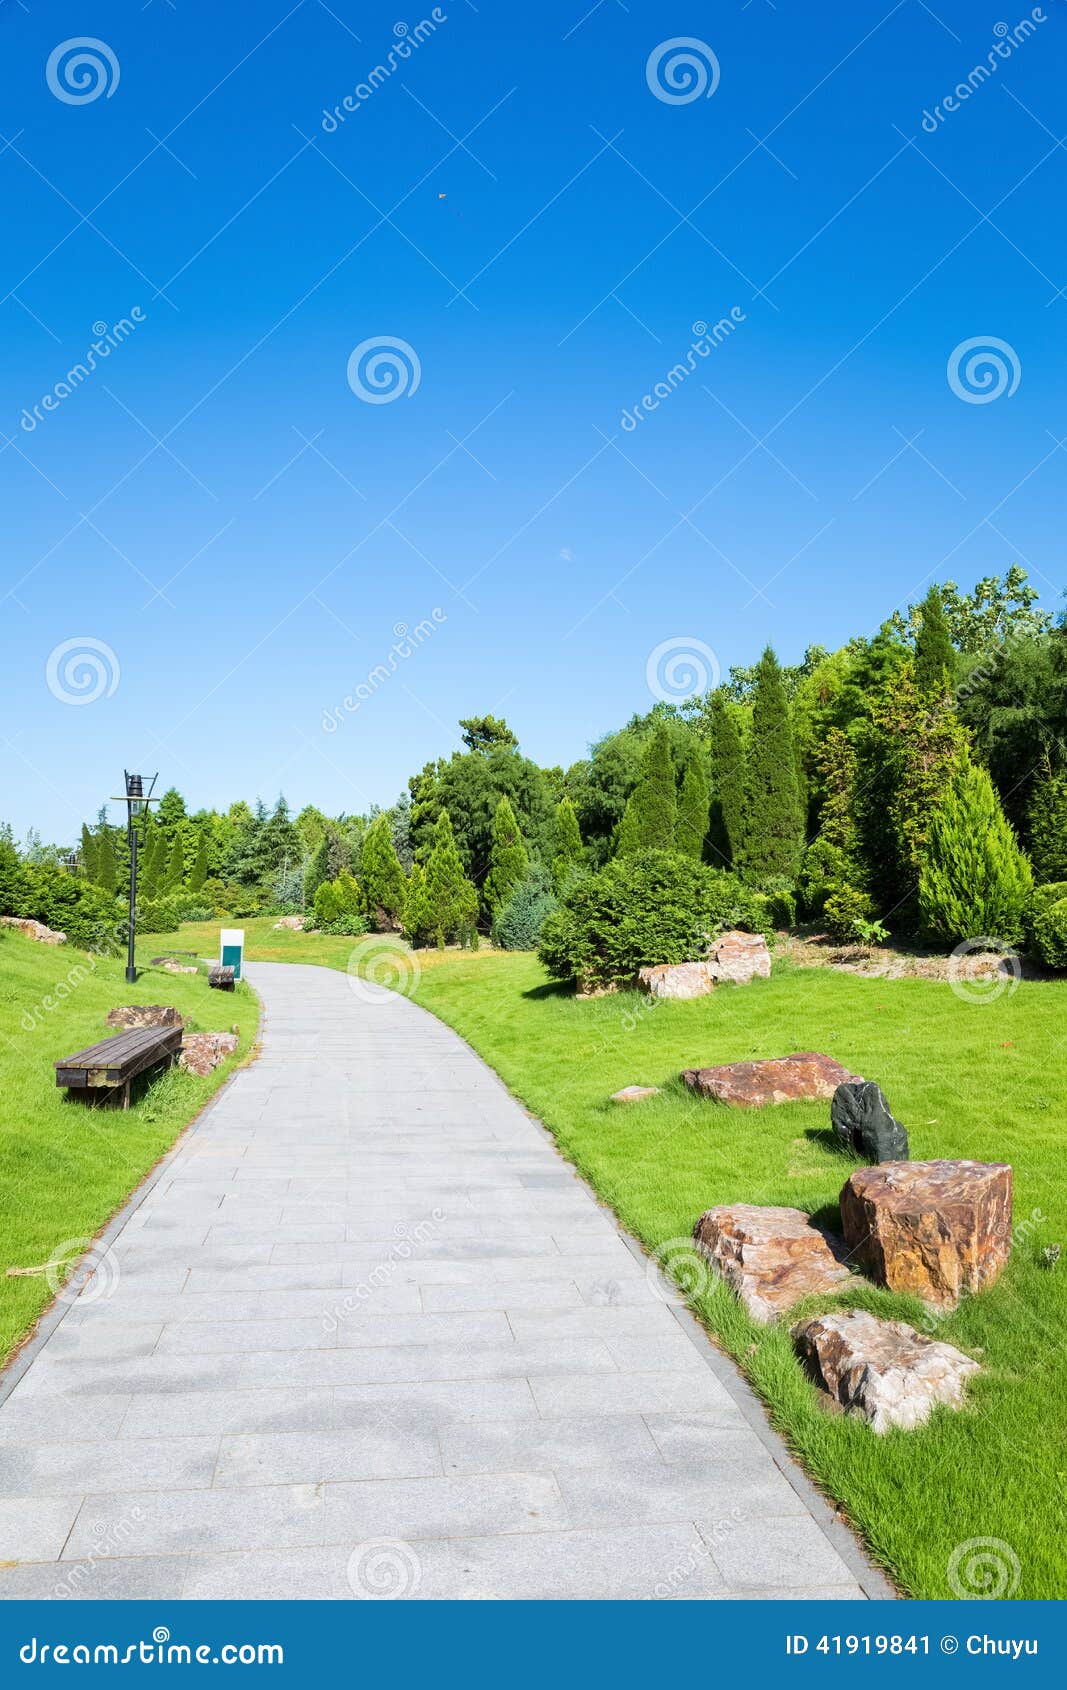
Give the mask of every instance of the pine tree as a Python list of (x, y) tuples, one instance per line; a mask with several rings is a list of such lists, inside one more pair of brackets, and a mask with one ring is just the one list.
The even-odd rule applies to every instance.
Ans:
[(421, 863), (416, 861), (407, 880), (403, 908), (403, 931), (414, 946), (425, 942), (431, 931), (431, 914), (426, 894), (425, 871)]
[(176, 832), (170, 850), (164, 885), (164, 893), (176, 893), (183, 888), (185, 877), (185, 865), (184, 842), (180, 832)]
[(361, 864), (362, 880), (368, 913), (379, 931), (395, 931), (399, 925), (406, 892), (405, 876), (394, 844), (389, 816), (383, 812), (373, 820), (363, 840)]
[(629, 855), (648, 849), (670, 850), (673, 846), (677, 816), (677, 789), (669, 735), (664, 722), (658, 722), (646, 744), (636, 785), (628, 800), (619, 829), (617, 855)]
[(941, 697), (950, 691), (955, 664), (955, 656), (948, 624), (945, 616), (943, 598), (937, 585), (931, 587), (922, 604), (922, 621), (916, 638), (915, 655), (915, 680), (922, 693), (931, 696)]
[(804, 840), (804, 821), (798, 792), (795, 753), (788, 703), (780, 666), (769, 646), (757, 665), (753, 697), (752, 736), (747, 772), (743, 856), (745, 878), (758, 885), (779, 877), (794, 879)]
[(196, 854), (189, 879), (189, 892), (199, 892), (203, 887), (208, 877), (209, 860), (208, 827), (206, 823), (200, 828)]
[(552, 862), (552, 878), (558, 891), (564, 888), (574, 870), (583, 860), (584, 855), (578, 819), (572, 800), (565, 794), (557, 806), (555, 816), (555, 851)]
[(476, 887), (466, 878), (455, 842), (451, 821), (447, 810), (442, 810), (434, 829), (434, 843), (426, 866), (425, 889), (431, 930), (439, 946), (474, 927), (478, 913), (478, 895)]
[(713, 850), (725, 866), (740, 871), (743, 865), (745, 806), (745, 759), (743, 743), (735, 712), (724, 691), (720, 689), (712, 695), (709, 713), (710, 748), (714, 794), (711, 828)]
[(914, 918), (916, 897), (934, 811), (967, 757), (967, 735), (948, 699), (931, 708), (930, 696), (919, 691), (910, 662), (903, 667), (872, 706), (873, 733), (859, 744), (862, 755), (859, 786), (863, 793), (855, 807), (861, 831), (868, 883), (884, 909), (902, 909), (904, 922)]
[(703, 861), (710, 820), (710, 799), (703, 755), (695, 745), (689, 751), (684, 765), (678, 803), (678, 811), (674, 839), (675, 850), (698, 861)]
[(94, 875), (96, 884), (109, 895), (114, 896), (117, 888), (118, 877), (114, 835), (111, 827), (107, 827), (96, 836), (94, 854)]
[(96, 874), (97, 842), (87, 825), (83, 823), (81, 829), (79, 856), (81, 869), (85, 878), (92, 883), (96, 883)]
[(332, 878), (329, 872), (329, 837), (324, 833), (305, 865), (303, 879), (303, 894), (305, 906), (310, 907), (314, 905), (315, 895), (320, 885)]
[(1034, 886), (1030, 867), (1001, 808), (987, 771), (965, 758), (933, 812), (919, 883), (919, 909), (924, 926), (933, 936), (948, 942), (983, 937), (1009, 945), (1019, 939)]
[(529, 871), (529, 857), (511, 803), (504, 795), (497, 804), (493, 824), (489, 871), (486, 877), (484, 891), (489, 910), (494, 915), (502, 908), (512, 894), (527, 878)]
[(1031, 855), (1035, 876), (1040, 884), (1067, 880), (1067, 775), (1047, 772), (1036, 782), (1027, 817)]

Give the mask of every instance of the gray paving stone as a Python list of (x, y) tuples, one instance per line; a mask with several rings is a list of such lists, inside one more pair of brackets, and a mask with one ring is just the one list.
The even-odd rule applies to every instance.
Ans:
[(162, 1600), (182, 1597), (188, 1565), (186, 1557), (126, 1557), (103, 1554), (91, 1560), (29, 1563), (11, 1568), (0, 1568), (0, 1600), (40, 1601), (47, 1600)]
[(7, 1444), (0, 1448), (0, 1493), (7, 1497), (69, 1496), (99, 1492), (210, 1485), (214, 1471), (218, 1444), (216, 1438), (156, 1437), (142, 1440)]
[(806, 1513), (786, 1519), (752, 1519), (726, 1532), (698, 1511), (693, 1516), (727, 1585), (739, 1591), (747, 1586), (783, 1590), (841, 1585), (856, 1588), (856, 1578), (815, 1523)]
[(58, 1559), (80, 1509), (82, 1500), (80, 1494), (52, 1498), (0, 1497), (0, 1561), (54, 1561)]
[(728, 1459), (668, 1464), (659, 1457), (617, 1461), (613, 1466), (559, 1474), (559, 1483), (574, 1526), (624, 1525), (640, 1521), (659, 1522), (707, 1520), (741, 1524), (762, 1517), (783, 1518), (794, 1515), (807, 1516), (805, 1505), (782, 1474), (768, 1461), (761, 1445), (754, 1451)]
[(222, 1441), (214, 1483), (219, 1486), (302, 1484), (440, 1475), (443, 1470), (438, 1436), (433, 1425), (397, 1424), (379, 1410), (366, 1410), (366, 1422), (358, 1430), (259, 1434), (226, 1438)]
[(480, 1421), (441, 1429), (440, 1444), (445, 1472), (481, 1472), (527, 1470), (555, 1471), (557, 1475), (574, 1469), (614, 1467), (617, 1462), (657, 1461), (656, 1445), (640, 1415), (619, 1415), (606, 1419)]

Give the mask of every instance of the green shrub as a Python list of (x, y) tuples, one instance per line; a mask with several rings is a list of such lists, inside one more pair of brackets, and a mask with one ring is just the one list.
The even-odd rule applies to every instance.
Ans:
[(539, 942), (543, 924), (547, 916), (558, 907), (558, 901), (553, 892), (549, 875), (536, 867), (505, 903), (495, 918), (492, 929), (493, 944), (504, 950), (535, 950)]
[(1031, 901), (1031, 920), (1051, 905), (1067, 897), (1067, 881), (1056, 881), (1035, 887)]
[(823, 916), (827, 930), (832, 937), (841, 943), (867, 942), (868, 934), (877, 914), (873, 900), (870, 895), (846, 884), (837, 888), (825, 900)]
[(1031, 869), (1003, 812), (987, 771), (977, 765), (963, 764), (933, 812), (920, 873), (919, 908), (925, 929), (940, 940), (953, 942), (978, 936), (991, 936), (1008, 945), (1020, 939), (1033, 890)]
[(786, 929), (795, 926), (797, 921), (797, 900), (795, 891), (791, 883), (782, 877), (768, 885), (762, 895), (762, 899), (768, 922), (774, 929)]
[(138, 903), (136, 926), (138, 933), (149, 934), (171, 933), (177, 930), (182, 922), (177, 900), (170, 898), (157, 898)]
[(560, 908), (548, 914), (543, 924), (538, 955), (552, 976), (564, 979), (575, 977), (592, 986), (632, 978), (642, 966), (695, 960), (706, 954), (711, 940), (726, 928), (739, 927), (766, 933), (767, 918), (758, 898), (731, 873), (708, 868), (687, 856), (655, 850), (614, 859), (601, 872), (580, 878), (566, 894)]
[(845, 850), (821, 835), (805, 849), (798, 877), (798, 891), (802, 909), (809, 919), (818, 920), (823, 917), (828, 898), (837, 891), (850, 885), (853, 866)]
[(1034, 915), (1032, 922), (1033, 943), (1042, 961), (1053, 968), (1067, 968), (1067, 895), (1048, 904)]
[(65, 934), (70, 943), (85, 950), (108, 944), (117, 926), (121, 925), (124, 933), (124, 908), (112, 896), (101, 888), (79, 878), (53, 864), (28, 864), (15, 858), (0, 865), (2, 912), (33, 919)]

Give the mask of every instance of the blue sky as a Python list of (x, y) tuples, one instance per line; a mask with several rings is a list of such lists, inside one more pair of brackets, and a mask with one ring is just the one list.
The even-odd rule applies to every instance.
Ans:
[[(909, 0), (868, 5), (728, 0), (721, 7), (556, 0), (527, 9), (495, 0), (388, 8), (339, 0), (159, 0), (133, 5), (4, 1), (2, 416), (4, 655), (0, 815), (63, 840), (116, 788), (124, 766), (158, 770), (196, 805), (278, 793), (337, 812), (390, 802), (414, 768), (455, 748), (458, 716), (502, 712), (538, 761), (570, 763), (600, 734), (653, 703), (648, 656), (664, 643), (712, 650), (723, 670), (772, 642), (784, 660), (869, 630), (936, 579), (973, 580), (1023, 561), (1050, 608), (1066, 586), (1064, 498), (1067, 153), (1056, 141), (1064, 54), (1064, 9), (1048, 0), (1029, 39), (1011, 40), (1029, 10)], [(406, 342), (403, 392), (371, 404), (348, 384), (350, 354), (366, 342)], [(631, 428), (621, 418), (689, 355), (699, 326), (733, 313), (732, 331)], [(974, 392), (948, 375), (955, 349), (994, 336), (1004, 375)], [(101, 331), (127, 320), (118, 345), (62, 398), (55, 391)], [(1006, 36), (1007, 48), (965, 101), (942, 102)], [(669, 81), (679, 37), (698, 42), (690, 83)], [(434, 632), (391, 662), (397, 629), (430, 621)], [(97, 68), (79, 71), (57, 47), (90, 37)]]

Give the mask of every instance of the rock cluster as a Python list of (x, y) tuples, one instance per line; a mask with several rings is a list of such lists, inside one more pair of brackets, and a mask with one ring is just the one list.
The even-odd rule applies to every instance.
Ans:
[(966, 1379), (980, 1370), (978, 1363), (954, 1347), (925, 1337), (903, 1322), (881, 1320), (861, 1310), (846, 1310), (803, 1320), (792, 1330), (795, 1345), (811, 1377), (843, 1408), (866, 1417), (879, 1435), (894, 1427), (911, 1429), (923, 1423), (937, 1404), (960, 1408)]
[(183, 1027), (183, 1018), (175, 1007), (167, 1005), (124, 1005), (111, 1010), (106, 1017), (106, 1024), (110, 1027), (128, 1030), (155, 1027)]
[(753, 1319), (768, 1324), (808, 1294), (839, 1291), (850, 1275), (840, 1258), (840, 1244), (813, 1224), (809, 1216), (797, 1209), (786, 1207), (762, 1207), (742, 1203), (711, 1208), (699, 1219), (694, 1232), (695, 1247), (732, 1287)]
[(739, 1062), (683, 1071), (682, 1078), (688, 1086), (702, 1096), (744, 1107), (757, 1107), (802, 1099), (830, 1099), (843, 1082), (859, 1083), (859, 1078), (829, 1056), (805, 1051), (780, 1058)]
[(706, 959), (676, 964), (663, 964), (644, 967), (638, 971), (638, 985), (652, 997), (682, 1000), (705, 996), (713, 991), (717, 983), (748, 984), (754, 977), (769, 978), (771, 970), (770, 954), (764, 937), (731, 930), (719, 936), (711, 945)]
[(41, 922), (27, 918), (9, 916), (0, 916), (0, 926), (18, 930), (26, 936), (38, 942), (54, 946), (66, 943), (66, 936), (63, 932), (51, 929)]

